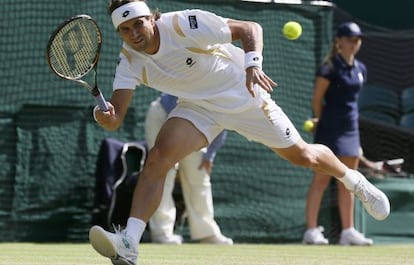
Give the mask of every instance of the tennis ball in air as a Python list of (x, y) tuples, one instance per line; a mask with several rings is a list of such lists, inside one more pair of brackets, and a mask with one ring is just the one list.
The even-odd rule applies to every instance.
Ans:
[(303, 129), (307, 132), (311, 132), (313, 130), (314, 126), (314, 125), (313, 121), (309, 120), (306, 120), (303, 125)]
[(298, 22), (294, 21), (288, 21), (283, 27), (283, 34), (287, 39), (291, 40), (295, 40), (299, 38), (301, 36), (302, 32), (302, 27)]

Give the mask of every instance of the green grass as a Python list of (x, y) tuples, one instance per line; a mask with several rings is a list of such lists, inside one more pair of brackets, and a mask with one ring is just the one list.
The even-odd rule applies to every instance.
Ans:
[[(310, 246), (285, 244), (275, 245), (245, 244), (237, 244), (233, 246), (223, 246), (192, 244), (186, 244), (179, 246), (173, 246), (149, 244), (140, 244), (139, 265), (372, 265), (414, 265), (414, 245), (382, 245), (366, 247), (320, 246)], [(0, 265), (98, 265), (111, 264), (109, 260), (96, 253), (89, 244), (41, 244), (19, 243), (0, 243)]]

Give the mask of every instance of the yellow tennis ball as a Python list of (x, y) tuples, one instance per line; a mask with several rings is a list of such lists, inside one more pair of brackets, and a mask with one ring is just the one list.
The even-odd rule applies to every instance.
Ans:
[(314, 124), (312, 120), (306, 120), (303, 125), (303, 129), (307, 132), (311, 132), (313, 130), (314, 126)]
[(302, 32), (302, 27), (298, 22), (294, 21), (290, 21), (286, 23), (285, 24), (283, 27), (283, 34), (287, 39), (291, 40), (295, 40), (299, 38), (301, 36)]

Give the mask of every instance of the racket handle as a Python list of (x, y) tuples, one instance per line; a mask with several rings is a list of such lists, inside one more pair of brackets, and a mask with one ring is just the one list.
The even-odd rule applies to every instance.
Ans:
[(108, 111), (109, 109), (106, 101), (102, 93), (99, 93), (99, 94), (95, 96), (95, 98), (99, 106), (99, 108), (103, 111)]

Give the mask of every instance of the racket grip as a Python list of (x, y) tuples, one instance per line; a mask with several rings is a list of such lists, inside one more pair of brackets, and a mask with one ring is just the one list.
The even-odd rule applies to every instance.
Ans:
[(99, 108), (103, 111), (108, 111), (109, 109), (106, 101), (102, 93), (99, 93), (99, 94), (95, 96), (95, 98), (99, 106)]

